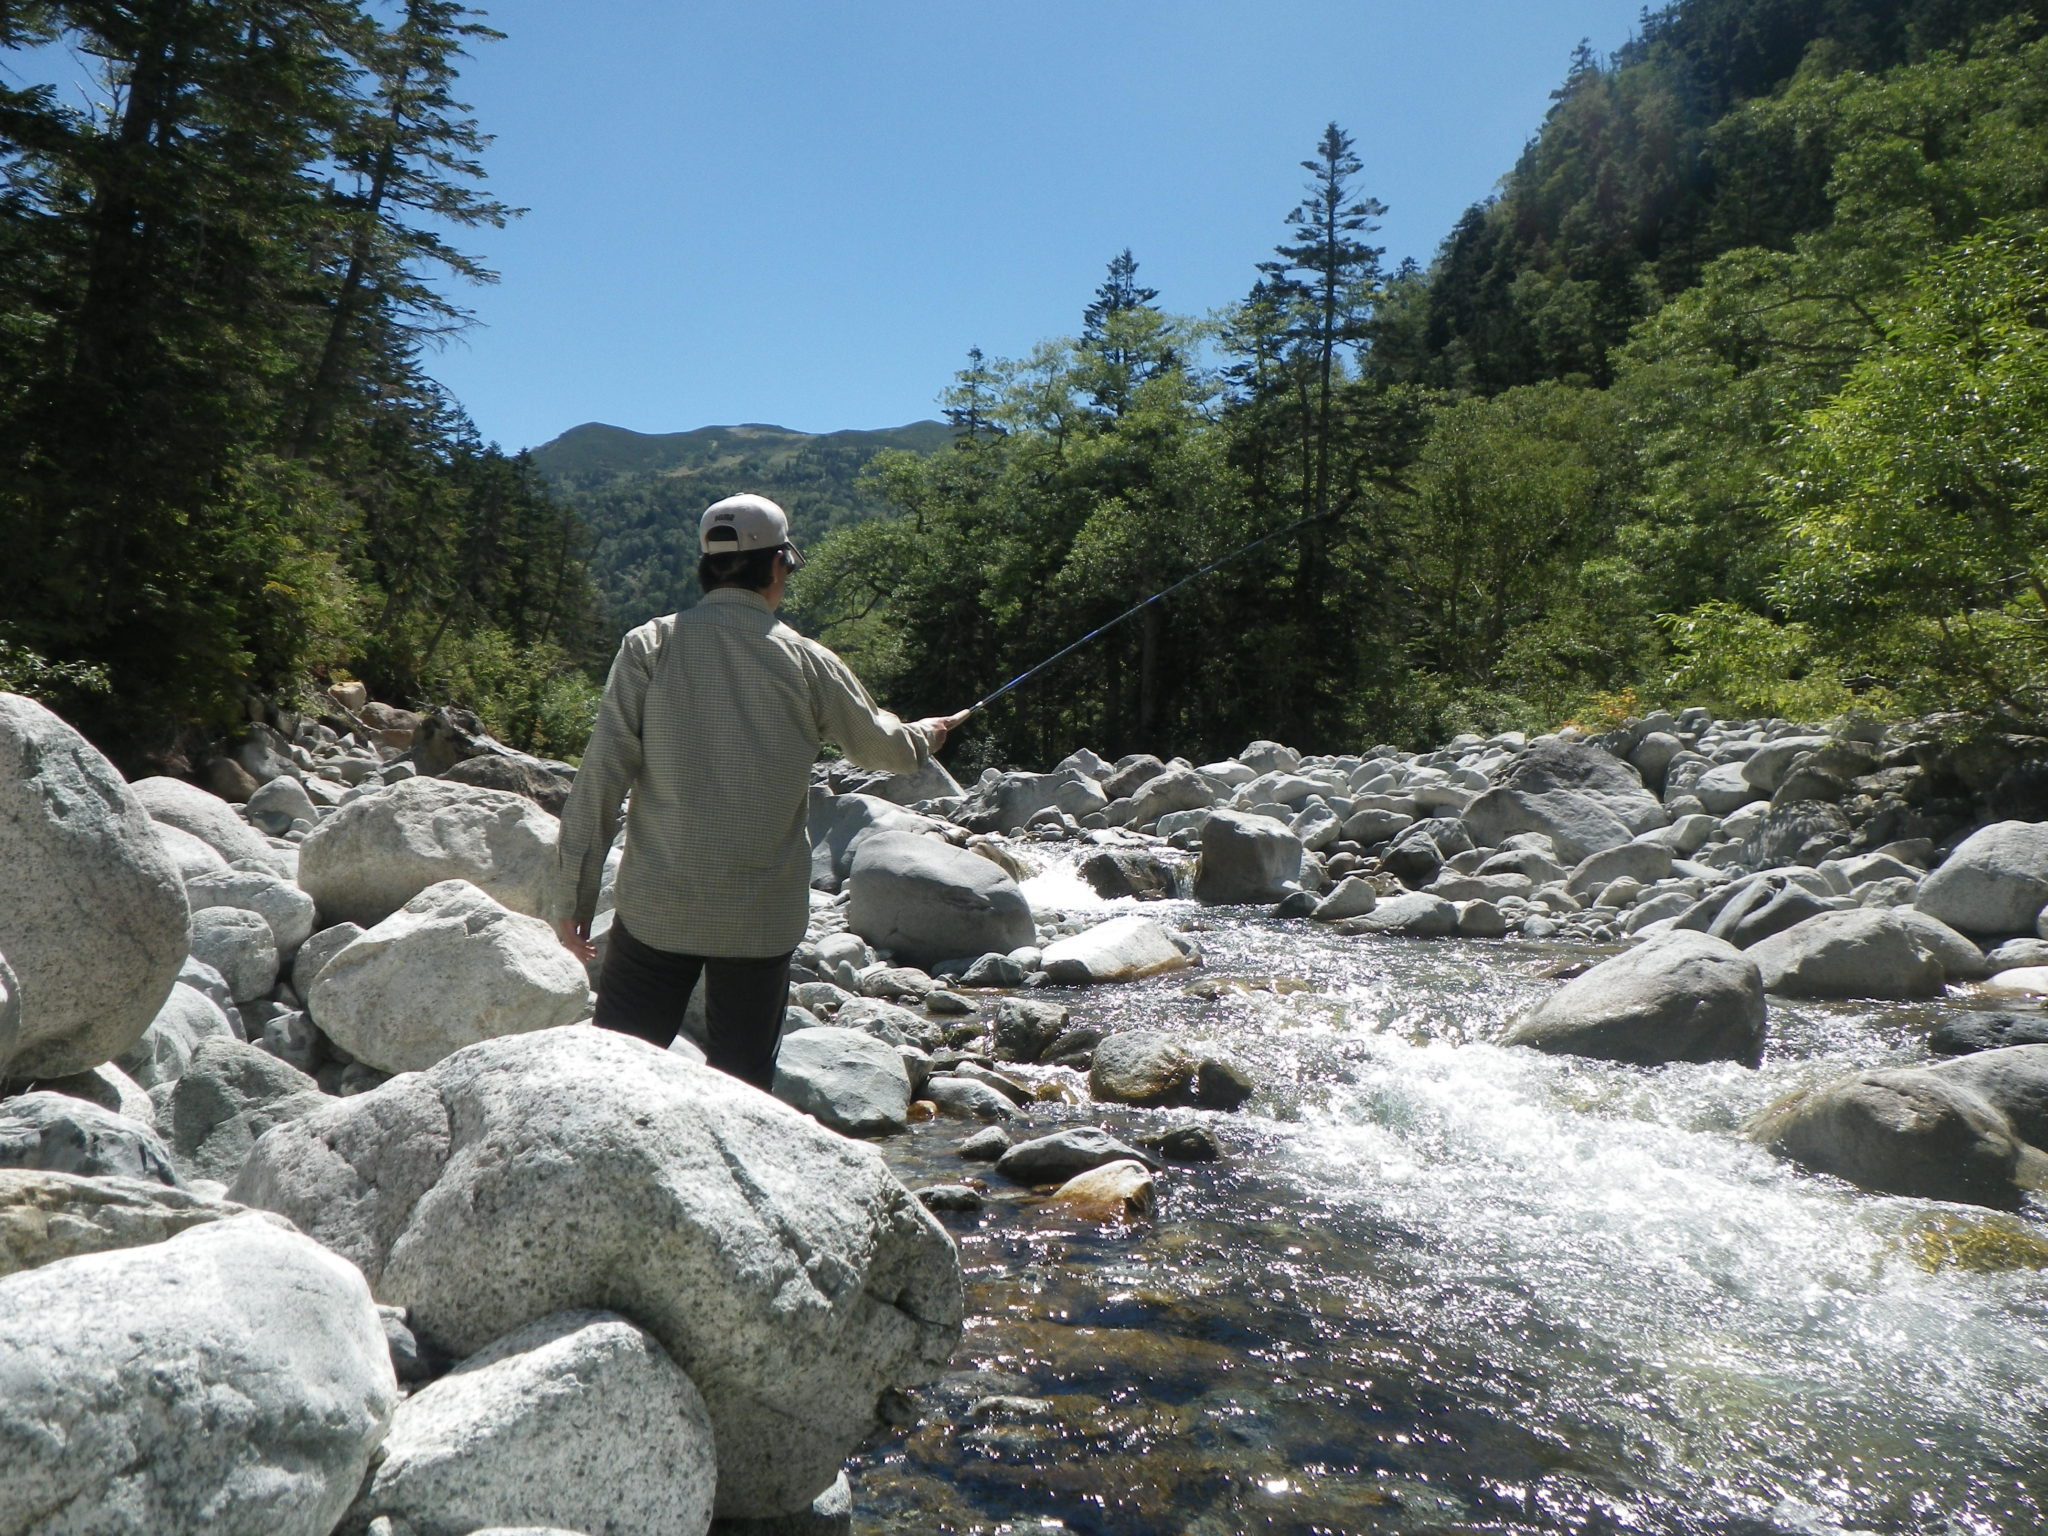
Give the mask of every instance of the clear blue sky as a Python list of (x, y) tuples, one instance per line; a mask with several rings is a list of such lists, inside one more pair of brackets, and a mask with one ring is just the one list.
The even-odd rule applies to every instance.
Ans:
[(495, 142), (486, 160), (494, 193), (532, 211), (504, 231), (467, 232), (466, 243), (503, 274), (499, 285), (460, 293), (483, 322), (431, 362), (488, 437), (517, 449), (591, 419), (649, 432), (761, 420), (809, 431), (891, 426), (928, 416), (970, 346), (1014, 357), (1045, 337), (1073, 333), (1109, 258), (1129, 245), (1164, 308), (1200, 315), (1242, 296), (1300, 194), (1303, 160), (1331, 119), (1353, 134), (1365, 166), (1359, 187), (1390, 206), (1381, 234), (1390, 267), (1405, 255), (1426, 262), (1465, 205), (1486, 195), (1534, 131), (1582, 36), (1604, 57), (1634, 32), (1642, 0), (1440, 0), (1440, 4), (1227, 0), (766, 0), (718, 5), (657, 0), (500, 0), (486, 9), (507, 40), (478, 46), (461, 85)]

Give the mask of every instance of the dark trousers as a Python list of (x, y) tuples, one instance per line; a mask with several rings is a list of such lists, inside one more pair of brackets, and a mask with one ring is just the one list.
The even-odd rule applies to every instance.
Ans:
[(679, 1032), (689, 1000), (702, 973), (707, 984), (708, 1064), (765, 1090), (771, 1087), (789, 989), (790, 955), (755, 960), (705, 957), (658, 950), (634, 938), (614, 916), (599, 984), (595, 1024), (640, 1038), (666, 1050)]

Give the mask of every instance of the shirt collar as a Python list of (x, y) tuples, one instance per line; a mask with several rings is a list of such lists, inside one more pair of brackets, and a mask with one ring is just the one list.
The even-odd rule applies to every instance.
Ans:
[(740, 587), (720, 587), (705, 593), (699, 602), (706, 604), (734, 604), (752, 607), (763, 613), (773, 613), (766, 599), (759, 592)]

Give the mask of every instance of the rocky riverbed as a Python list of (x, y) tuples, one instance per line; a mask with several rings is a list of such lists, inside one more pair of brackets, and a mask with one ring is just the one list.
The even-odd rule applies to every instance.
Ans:
[[(0, 698), (4, 854), (22, 877), (0, 899), (0, 1393), (1, 1531), (204, 1529), (464, 1535), (493, 1525), (598, 1530), (786, 1530), (2020, 1532), (2042, 1525), (2048, 1241), (2039, 1194), (2048, 1144), (2048, 813), (2041, 742), (1939, 730), (1653, 716), (1601, 736), (1459, 738), (1438, 751), (1309, 758), (1263, 741), (1220, 763), (1074, 755), (1049, 772), (893, 780), (822, 770), (812, 800), (815, 899), (773, 1100), (652, 1049), (584, 1028), (591, 993), (537, 913), (567, 768), (506, 751), (453, 711), (410, 717), (339, 688), (311, 715), (279, 715), (193, 777), (125, 783), (52, 715)], [(110, 1351), (116, 1294), (182, 1298), (120, 1314), (139, 1350)]]

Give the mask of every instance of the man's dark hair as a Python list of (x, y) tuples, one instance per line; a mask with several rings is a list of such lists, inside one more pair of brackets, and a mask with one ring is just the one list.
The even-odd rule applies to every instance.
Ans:
[(700, 557), (697, 574), (700, 585), (706, 592), (718, 587), (735, 586), (763, 592), (774, 583), (780, 551), (777, 547), (743, 552), (705, 554)]

